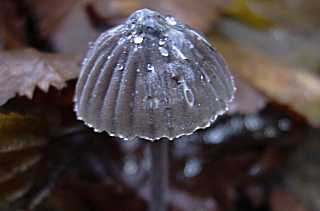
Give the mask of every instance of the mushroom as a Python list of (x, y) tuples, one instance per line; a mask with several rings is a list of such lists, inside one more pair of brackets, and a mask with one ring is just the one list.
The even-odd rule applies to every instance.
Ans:
[(166, 209), (165, 197), (168, 165), (167, 151), (168, 139), (172, 140), (184, 135), (189, 135), (198, 129), (209, 127), (216, 118), (226, 112), (234, 96), (235, 88), (233, 79), (221, 55), (200, 33), (171, 16), (164, 16), (154, 11), (147, 9), (135, 11), (124, 23), (101, 34), (96, 41), (92, 44), (83, 62), (79, 79), (76, 86), (75, 103), (75, 111), (78, 117), (97, 132), (105, 131), (114, 136), (129, 140), (137, 138), (153, 141), (159, 140), (150, 144), (152, 155), (152, 173), (151, 178), (153, 190), (152, 194), (151, 211), (162, 211)]

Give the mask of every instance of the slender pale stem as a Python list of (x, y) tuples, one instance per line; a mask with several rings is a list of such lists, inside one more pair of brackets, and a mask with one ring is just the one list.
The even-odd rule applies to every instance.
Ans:
[(150, 143), (152, 167), (151, 168), (151, 196), (150, 211), (167, 211), (167, 204), (168, 172), (169, 165), (168, 164), (168, 147), (169, 141), (165, 139), (161, 139), (161, 140)]

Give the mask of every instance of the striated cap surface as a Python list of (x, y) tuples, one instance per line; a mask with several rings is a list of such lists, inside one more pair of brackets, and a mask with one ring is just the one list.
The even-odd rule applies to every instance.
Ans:
[(106, 131), (111, 135), (127, 139), (138, 137), (150, 140), (156, 140), (165, 137), (171, 139), (193, 133), (196, 129), (208, 127), (219, 115), (224, 113), (233, 97), (235, 89), (233, 78), (228, 69), (222, 57), (217, 51), (200, 33), (170, 16), (164, 16), (154, 11), (143, 9), (132, 14), (125, 23), (105, 32), (92, 44), (82, 65), (81, 73), (76, 87), (75, 108), (78, 118), (82, 120), (97, 131)]

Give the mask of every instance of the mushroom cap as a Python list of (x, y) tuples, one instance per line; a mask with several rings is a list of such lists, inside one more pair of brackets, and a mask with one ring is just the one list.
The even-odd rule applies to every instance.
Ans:
[(132, 139), (137, 137), (149, 140), (156, 140), (162, 138), (172, 139), (193, 133), (196, 129), (208, 127), (217, 117), (227, 111), (229, 104), (233, 98), (235, 90), (234, 81), (222, 57), (217, 51), (200, 33), (170, 16), (164, 16), (154, 11), (147, 9), (142, 9), (133, 13), (126, 22), (101, 34), (95, 42), (91, 45), (82, 65), (80, 76), (76, 86), (75, 105), (75, 111), (79, 119), (83, 120), (87, 125), (94, 128), (96, 132), (106, 131), (111, 135), (127, 139)]

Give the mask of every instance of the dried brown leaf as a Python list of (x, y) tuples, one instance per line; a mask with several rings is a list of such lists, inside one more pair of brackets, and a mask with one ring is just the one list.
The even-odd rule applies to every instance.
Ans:
[[(107, 28), (122, 21), (135, 10), (143, 8), (148, 8), (159, 11), (164, 14), (173, 15), (182, 21), (199, 30), (206, 32), (212, 29), (211, 25), (217, 22), (220, 18), (222, 8), (230, 1), (228, 0), (203, 0), (200, 4), (195, 4), (193, 0), (149, 0), (151, 1), (141, 0), (134, 1), (128, 0), (88, 0), (76, 3), (61, 22), (61, 23), (54, 32), (51, 37), (55, 48), (59, 50), (59, 52), (78, 52), (83, 53), (87, 50), (89, 42), (94, 40), (98, 35), (99, 30), (107, 30)], [(88, 10), (88, 5), (90, 13), (86, 13), (86, 7)], [(94, 25), (99, 25), (100, 27), (98, 27)], [(94, 14), (92, 18), (92, 13)]]
[(56, 29), (73, 7), (77, 2), (80, 2), (80, 0), (64, 0), (63, 2), (59, 0), (28, 0), (26, 1), (28, 5), (33, 12), (36, 17), (38, 28), (42, 36), (47, 38), (50, 37), (51, 33), (55, 32)]
[(143, 8), (148, 8), (159, 11), (164, 14), (172, 15), (195, 28), (202, 31), (207, 31), (211, 29), (210, 27), (215, 21), (219, 20), (221, 14), (221, 10), (224, 6), (230, 2), (230, 0), (201, 0), (201, 2), (197, 3), (193, 0), (137, 0), (139, 1), (124, 0), (120, 1), (116, 0), (94, 0), (90, 2), (92, 2), (98, 10), (99, 14), (106, 17), (115, 16), (120, 16), (124, 17), (130, 14), (135, 10)]
[(197, 3), (193, 0), (161, 0), (163, 1), (153, 0), (151, 1), (141, 0), (142, 4), (146, 7), (150, 7), (152, 9), (158, 10), (163, 13), (172, 15), (180, 19), (184, 22), (197, 29), (203, 31), (208, 31), (212, 25), (215, 21), (219, 20), (220, 14), (219, 9), (229, 2), (226, 0), (203, 0)]
[(47, 92), (50, 86), (60, 89), (66, 86), (66, 81), (77, 77), (79, 70), (78, 63), (76, 59), (57, 54), (42, 53), (32, 49), (21, 49), (23, 50), (0, 51), (0, 105), (5, 104), (9, 99), (14, 97), (17, 94), (21, 96), (27, 96), (28, 98), (32, 98), (36, 87), (40, 88), (42, 91)]
[(235, 77), (235, 82), (237, 89), (235, 95), (235, 97), (230, 106), (229, 114), (230, 113), (240, 113), (245, 114), (256, 113), (263, 109), (266, 105), (268, 101), (265, 96), (262, 95), (259, 91), (255, 89), (249, 84), (244, 81), (239, 77)]
[(25, 33), (26, 25), (26, 17), (19, 13), (18, 7), (17, 6), (16, 1), (6, 0), (1, 0), (0, 3), (0, 38), (4, 44), (5, 47), (10, 49), (15, 48), (26, 46), (27, 41), (27, 37)]
[(51, 38), (54, 48), (60, 52), (67, 53), (72, 53), (76, 52), (80, 54), (84, 54), (88, 48), (88, 43), (96, 39), (99, 33), (91, 24), (87, 14), (85, 10), (85, 4), (79, 4), (75, 4), (73, 8), (72, 8), (61, 22), (57, 28), (54, 33), (51, 34)]
[(318, 127), (320, 126), (320, 78), (309, 71), (272, 61), (269, 57), (257, 51), (258, 50), (252, 51), (252, 49), (241, 49), (236, 44), (220, 40), (216, 43), (226, 58), (227, 61), (230, 65), (233, 71), (250, 84), (275, 102), (289, 108), (304, 117), (311, 125)]

